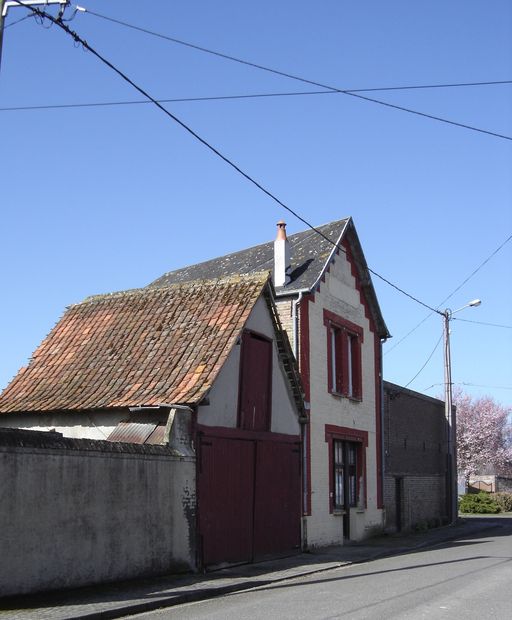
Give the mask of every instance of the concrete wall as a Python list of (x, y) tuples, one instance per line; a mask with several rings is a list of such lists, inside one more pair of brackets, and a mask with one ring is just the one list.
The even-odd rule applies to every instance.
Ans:
[(397, 529), (397, 484), (401, 484), (401, 529), (409, 529), (445, 520), (447, 514), (446, 497), (447, 442), (444, 403), (438, 400), (388, 382), (384, 382), (384, 451), (386, 527), (391, 530)]
[(58, 434), (2, 429), (0, 433), (0, 574), (0, 596), (28, 593), (193, 569), (195, 564), (195, 458), (177, 458), (169, 448), (62, 438)]
[[(273, 340), (272, 375), (272, 407), (271, 428), (272, 432), (294, 435), (298, 435), (300, 431), (296, 406), (288, 386), (288, 379), (281, 365), (275, 340), (274, 328), (265, 299), (260, 297), (253, 309), (245, 325), (246, 329), (252, 330)], [(207, 426), (219, 426), (231, 428), (237, 428), (240, 351), (241, 347), (238, 343), (232, 350), (218, 376), (208, 396), (209, 405), (198, 407), (198, 423)]]

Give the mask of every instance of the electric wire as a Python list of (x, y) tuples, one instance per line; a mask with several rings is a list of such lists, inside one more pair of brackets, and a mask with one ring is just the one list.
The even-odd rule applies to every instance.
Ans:
[(419, 370), (414, 376), (402, 389), (403, 389), (407, 388), (410, 384), (414, 382), (417, 377), (418, 377), (428, 364), (433, 356), (439, 345), (443, 337), (443, 333), (442, 332), (432, 351), (428, 357), (425, 362)]
[[(469, 276), (464, 279), (462, 283), (455, 288), (446, 298), (438, 304), (437, 309), (452, 297), (457, 292), (484, 266), (512, 239), (512, 233), (485, 259), (477, 267)], [(433, 313), (432, 312), (427, 315), (414, 327), (404, 336), (384, 353), (385, 356), (398, 346), (409, 336), (424, 323), (427, 319), (431, 317)], [(496, 327), (509, 327), (509, 326), (490, 324), (486, 324)], [(463, 319), (455, 318), (458, 320), (465, 320)]]
[(512, 329), (512, 325), (497, 324), (493, 323), (479, 321), (461, 318), (459, 317), (452, 317), (452, 320), (455, 320), (470, 323), (481, 325), (507, 329)]
[[(469, 382), (452, 382), (452, 385), (461, 385), (473, 387), (479, 387), (489, 389), (495, 389), (512, 390), (512, 386), (501, 386), (491, 385), (477, 384)], [(433, 387), (444, 386), (444, 383), (435, 383), (423, 389), (423, 391), (427, 391), (433, 388)]]
[(480, 264), (467, 278), (444, 299), (438, 306), (438, 308), (451, 298), (457, 292), (481, 269), (512, 239), (512, 234), (506, 238), (502, 244), (497, 248), (484, 260)]
[[(160, 103), (175, 103), (198, 102), (253, 99), (323, 95), (334, 95), (339, 93), (333, 91), (308, 91), (261, 93), (211, 96), (156, 99)], [(119, 101), (93, 102), (76, 103), (50, 104), (22, 106), (1, 107), (0, 111), (21, 111), (51, 109), (80, 108), (132, 105), (144, 105), (151, 104), (151, 101), (143, 100), (123, 100)], [(352, 90), (349, 92), (363, 92), (366, 90), (391, 90), (413, 88), (439, 88), (446, 87), (449, 85), (439, 85), (435, 86), (427, 86), (393, 87), (378, 89), (360, 89)], [(512, 84), (512, 81), (502, 81), (500, 82), (484, 82), (478, 84)], [(476, 84), (455, 84), (451, 86), (478, 85)]]
[(172, 37), (151, 31), (147, 29), (113, 18), (95, 12), (85, 8), (83, 12), (114, 23), (181, 45), (206, 53), (277, 75), (329, 90), (338, 93), (343, 94), (390, 108), (451, 125), (489, 135), (499, 138), (512, 141), (512, 137), (469, 125), (402, 106), (366, 96), (357, 92), (342, 89), (298, 76), (282, 71), (216, 51)]
[(33, 16), (32, 14), (28, 14), (16, 20), (5, 25), (4, 26), (4, 30), (21, 22)]
[[(201, 143), (247, 180), (259, 189), (279, 205), (337, 249), (345, 253), (344, 249), (311, 224), (297, 212), (287, 205), (255, 179), (197, 133), (193, 129), (164, 107), (146, 91), (93, 48), (74, 31), (69, 28), (66, 24), (46, 12), (31, 6), (26, 7), (40, 17), (45, 18), (59, 27), (72, 37), (76, 43), (80, 44), (144, 96), (154, 103), (161, 111), (178, 124)], [(442, 314), (437, 310), (402, 289), (380, 274), (368, 267), (368, 271), (407, 297), (430, 310)], [(15, 1), (21, 4), (20, 0)]]

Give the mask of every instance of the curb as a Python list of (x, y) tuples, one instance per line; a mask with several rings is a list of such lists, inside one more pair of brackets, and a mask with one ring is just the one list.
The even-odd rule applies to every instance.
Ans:
[(235, 593), (263, 587), (321, 573), (343, 567), (395, 556), (403, 554), (424, 548), (434, 548), (447, 542), (460, 538), (500, 527), (499, 523), (489, 523), (476, 526), (461, 527), (458, 531), (447, 527), (436, 540), (419, 540), (414, 544), (392, 548), (375, 549), (364, 557), (357, 558), (350, 560), (339, 560), (333, 559), (324, 566), (312, 565), (301, 565), (284, 570), (292, 572), (281, 576), (275, 574), (280, 571), (271, 572), (268, 577), (244, 579), (243, 576), (238, 582), (225, 585), (213, 586), (166, 596), (164, 593), (161, 598), (152, 600), (135, 602), (100, 610), (82, 613), (78, 612), (65, 617), (68, 620), (79, 620), (114, 619), (126, 616), (148, 612), (211, 599)]

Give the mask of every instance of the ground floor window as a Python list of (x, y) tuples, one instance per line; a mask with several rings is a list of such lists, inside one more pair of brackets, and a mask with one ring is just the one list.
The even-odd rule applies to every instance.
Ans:
[(351, 507), (366, 505), (366, 449), (368, 445), (368, 435), (367, 431), (332, 425), (325, 425), (325, 439), (328, 444), (329, 472), (329, 504), (330, 512), (341, 510), (347, 510)]
[(333, 440), (333, 488), (332, 492), (333, 496), (333, 505), (334, 509), (344, 509), (348, 507), (356, 506), (358, 501), (357, 464), (357, 443), (339, 440)]

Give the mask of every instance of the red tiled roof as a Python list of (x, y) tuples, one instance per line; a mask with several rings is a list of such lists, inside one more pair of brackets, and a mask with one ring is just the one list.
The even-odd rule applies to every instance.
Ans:
[(20, 371), (0, 397), (0, 413), (30, 411), (85, 410), (171, 403), (197, 404), (206, 395), (242, 329), (254, 305), (268, 282), (268, 274), (259, 273), (248, 276), (237, 276), (218, 280), (194, 281), (160, 288), (142, 289), (89, 298), (79, 304), (70, 307), (52, 331), (35, 352), (28, 366)]

